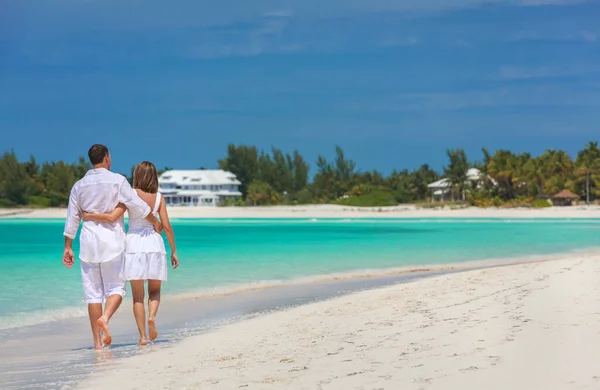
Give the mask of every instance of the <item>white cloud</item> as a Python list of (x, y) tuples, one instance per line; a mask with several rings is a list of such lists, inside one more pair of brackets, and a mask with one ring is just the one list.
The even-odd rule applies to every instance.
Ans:
[(586, 0), (400, 0), (347, 0), (341, 2), (337, 0), (289, 0), (282, 9), (280, 0), (258, 0), (252, 1), (230, 0), (222, 0), (218, 2), (206, 0), (175, 0), (167, 2), (160, 0), (151, 0), (133, 3), (129, 1), (84, 1), (78, 0), (44, 1), (34, 0), (6, 0), (8, 16), (17, 24), (28, 25), (28, 34), (41, 34), (60, 30), (67, 31), (83, 27), (104, 30), (138, 30), (153, 29), (220, 26), (255, 21), (266, 16), (280, 18), (320, 19), (361, 16), (374, 13), (399, 13), (409, 15), (414, 12), (433, 12), (490, 5), (524, 6), (569, 5), (585, 2)]
[(261, 25), (253, 29), (248, 30), (232, 31), (223, 35), (201, 36), (198, 40), (202, 42), (190, 44), (183, 52), (184, 56), (190, 58), (204, 58), (208, 59), (237, 56), (238, 57), (252, 57), (267, 53), (291, 53), (301, 51), (301, 45), (287, 41), (283, 36), (287, 23), (285, 20), (267, 18)]
[(540, 41), (569, 42), (579, 42), (583, 41), (594, 42), (597, 38), (596, 34), (588, 31), (566, 30), (551, 29), (551, 26), (547, 26), (544, 30), (540, 31), (533, 30), (512, 32), (504, 37), (507, 42)]
[(499, 78), (503, 80), (517, 80), (524, 79), (547, 78), (561, 77), (576, 74), (571, 69), (571, 71), (554, 67), (520, 67), (506, 66), (500, 68), (499, 74)]
[(584, 3), (588, 2), (588, 0), (515, 0), (514, 3), (523, 6), (534, 6), (555, 5), (572, 5)]
[(271, 11), (265, 14), (266, 17), (285, 18), (293, 16), (293, 12), (291, 10), (285, 9), (278, 9), (280, 10)]
[(404, 38), (390, 38), (383, 40), (380, 44), (380, 46), (384, 47), (403, 46), (414, 46), (419, 44), (421, 40), (417, 37), (413, 36), (412, 37)]
[[(536, 6), (552, 4), (569, 4), (579, 1), (556, 0), (399, 0), (347, 0), (343, 2), (331, 0), (291, 0), (283, 4), (278, 0), (257, 0), (253, 1), (227, 0), (212, 2), (205, 0), (174, 0), (168, 3), (155, 0), (140, 2), (109, 0), (90, 0), (86, 2), (71, 0), (19, 0), (19, 6), (9, 8), (7, 15), (17, 27), (10, 33), (24, 45), (35, 42), (39, 48), (57, 42), (65, 45), (65, 57), (69, 56), (68, 47), (81, 36), (94, 34), (89, 44), (105, 57), (104, 61), (124, 57), (138, 48), (135, 37), (141, 37), (141, 41), (157, 39), (156, 56), (182, 55), (194, 58), (214, 58), (230, 56), (256, 56), (261, 54), (298, 51), (325, 52), (352, 50), (357, 48), (378, 46), (383, 47), (429, 45), (443, 45), (453, 47), (472, 47), (487, 40), (494, 41), (506, 39), (507, 35), (514, 34), (520, 39), (521, 31), (499, 31), (493, 25), (488, 32), (484, 26), (470, 23), (464, 26), (450, 25), (442, 35), (432, 32), (444, 26), (443, 17), (433, 18), (414, 20), (422, 16), (444, 14), (440, 11), (500, 4), (511, 6)], [(581, 31), (591, 27), (577, 26), (570, 39), (594, 41), (597, 35), (589, 31)], [(565, 34), (553, 27), (544, 26), (542, 33), (530, 35), (530, 39), (544, 39), (550, 34)], [(112, 41), (123, 42), (120, 49), (106, 43)], [(119, 49), (126, 54), (117, 54)]]
[(600, 72), (600, 67), (586, 67), (582, 66), (562, 67), (549, 66), (535, 67), (509, 66), (502, 66), (499, 71), (499, 78), (503, 80), (521, 80), (532, 79), (555, 78), (560, 78), (569, 77), (592, 73), (596, 73)]
[(466, 48), (468, 48), (473, 47), (473, 43), (470, 42), (470, 41), (463, 39), (456, 39), (449, 44), (452, 46)]
[(597, 34), (592, 32), (586, 31), (582, 31), (581, 33), (584, 39), (589, 42), (595, 42), (597, 39)]
[(404, 112), (435, 111), (449, 111), (478, 108), (520, 107), (543, 106), (574, 106), (595, 107), (600, 106), (600, 89), (593, 88), (579, 89), (572, 86), (551, 85), (506, 87), (494, 89), (453, 92), (411, 93), (402, 94), (375, 104), (356, 104), (345, 107), (360, 111), (381, 111)]
[(274, 20), (268, 20), (261, 26), (252, 32), (253, 35), (258, 36), (265, 35), (263, 36), (274, 35), (281, 35), (286, 25), (285, 21), (276, 19)]

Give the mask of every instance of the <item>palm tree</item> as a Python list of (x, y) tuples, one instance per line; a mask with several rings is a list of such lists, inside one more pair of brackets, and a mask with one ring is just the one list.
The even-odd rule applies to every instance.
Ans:
[(574, 167), (573, 162), (567, 152), (549, 149), (541, 155), (540, 158), (543, 162), (543, 170), (545, 179), (544, 184), (544, 192), (548, 194), (554, 194), (566, 188), (573, 190), (575, 190), (575, 183), (573, 179)]
[(405, 171), (406, 183), (406, 190), (410, 193), (413, 200), (419, 200), (428, 199), (430, 194), (430, 190), (427, 185), (440, 179), (437, 172), (430, 168), (428, 164), (424, 164), (418, 169), (414, 170), (411, 172)]
[(517, 156), (511, 152), (506, 150), (497, 150), (487, 164), (487, 168), (489, 175), (496, 180), (501, 191), (500, 195), (506, 199), (513, 199), (517, 197), (517, 192), (515, 188), (515, 182), (519, 183), (519, 173), (520, 171), (519, 160)]
[(452, 189), (452, 200), (454, 200), (454, 193), (461, 197), (464, 196), (464, 187), (468, 177), (469, 163), (465, 151), (462, 149), (447, 149), (447, 155), (450, 160), (448, 166), (444, 168), (446, 178), (450, 181)]
[(488, 195), (492, 194), (495, 189), (495, 182), (490, 173), (490, 164), (492, 160), (492, 156), (487, 149), (483, 146), (482, 151), (484, 157), (483, 161), (478, 161), (472, 164), (472, 166), (480, 171), (479, 179), (472, 183), (471, 182), (472, 191), (475, 192), (484, 193)]
[(592, 175), (600, 171), (600, 150), (598, 147), (598, 142), (589, 142), (586, 146), (584, 150), (580, 151), (577, 157), (576, 163), (577, 167), (577, 172), (581, 175), (585, 175), (586, 181), (586, 204), (589, 205), (590, 201), (590, 184)]
[(532, 181), (535, 186), (537, 195), (542, 195), (543, 191), (545, 178), (544, 171), (544, 161), (540, 157), (536, 158), (532, 158), (524, 165), (523, 170), (524, 178), (531, 183)]

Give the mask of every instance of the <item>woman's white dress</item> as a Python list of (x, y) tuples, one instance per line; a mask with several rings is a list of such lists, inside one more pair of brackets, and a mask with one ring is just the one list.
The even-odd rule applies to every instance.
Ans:
[[(126, 254), (122, 269), (121, 276), (125, 281), (138, 280), (156, 280), (167, 281), (167, 268), (166, 253), (164, 241), (161, 235), (155, 232), (153, 225), (149, 222), (140, 214), (136, 214), (129, 212), (129, 228), (127, 233), (126, 248)], [(155, 217), (158, 217), (158, 210), (161, 198), (161, 194), (157, 192), (156, 202), (152, 211)]]

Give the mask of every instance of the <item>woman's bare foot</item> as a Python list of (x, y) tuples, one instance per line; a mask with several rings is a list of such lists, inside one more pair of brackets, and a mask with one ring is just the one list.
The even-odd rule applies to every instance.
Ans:
[(142, 338), (137, 345), (139, 347), (146, 346), (147, 344), (147, 342), (145, 338)]
[(158, 337), (158, 333), (156, 329), (155, 319), (154, 318), (150, 318), (148, 319), (149, 337), (151, 342), (152, 342)]
[(101, 318), (97, 320), (97, 325), (101, 330), (103, 334), (102, 339), (103, 346), (104, 345), (109, 347), (112, 343), (112, 338), (110, 333), (109, 331), (108, 324), (101, 316)]

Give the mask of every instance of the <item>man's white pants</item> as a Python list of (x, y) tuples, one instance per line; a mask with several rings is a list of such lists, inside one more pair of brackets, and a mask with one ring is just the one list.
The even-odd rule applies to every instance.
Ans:
[(107, 262), (95, 263), (80, 261), (81, 267), (83, 291), (84, 291), (84, 302), (88, 304), (99, 303), (104, 303), (109, 296), (114, 295), (125, 296), (126, 291), (125, 282), (120, 276), (123, 263), (125, 257), (124, 252), (116, 258)]

